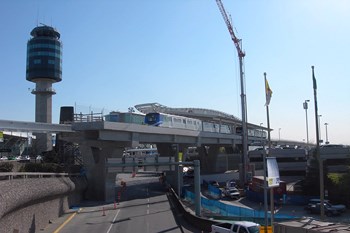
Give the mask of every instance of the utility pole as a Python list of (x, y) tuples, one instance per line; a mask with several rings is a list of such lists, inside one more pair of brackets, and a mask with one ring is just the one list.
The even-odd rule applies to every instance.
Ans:
[(309, 141), (308, 128), (308, 117), (307, 113), (308, 107), (308, 102), (311, 100), (305, 100), (305, 102), (303, 104), (303, 108), (305, 109), (306, 117), (306, 127), (307, 141), (307, 146), (309, 145)]
[(240, 72), (241, 99), (242, 122), (242, 148), (243, 146), (242, 155), (242, 165), (243, 179), (243, 183), (246, 183), (247, 179), (248, 161), (248, 144), (247, 121), (247, 116), (246, 97), (245, 92), (244, 69), (244, 64), (243, 60), (245, 56), (245, 52), (241, 49), (241, 39), (238, 39), (235, 34), (230, 20), (221, 1), (222, 0), (215, 0), (218, 6), (230, 34), (232, 41), (233, 41), (237, 51), (239, 60)]
[(314, 73), (314, 66), (311, 66), (312, 70), (313, 85), (314, 93), (315, 114), (316, 132), (316, 158), (318, 159), (319, 165), (319, 171), (320, 191), (320, 214), (321, 220), (324, 220), (325, 209), (324, 208), (324, 176), (323, 161), (320, 155), (320, 146), (319, 127), (319, 117), (322, 115), (318, 115), (317, 93), (317, 84)]
[(328, 137), (328, 132), (327, 127), (329, 124), (328, 123), (324, 123), (326, 131), (326, 140), (325, 144), (329, 144)]

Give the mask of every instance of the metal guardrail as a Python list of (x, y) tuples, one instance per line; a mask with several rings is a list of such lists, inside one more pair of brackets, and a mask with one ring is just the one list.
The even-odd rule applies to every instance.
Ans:
[(80, 173), (47, 173), (29, 172), (0, 172), (0, 180), (9, 180), (18, 179), (37, 178), (42, 178), (61, 177), (75, 177), (80, 176)]

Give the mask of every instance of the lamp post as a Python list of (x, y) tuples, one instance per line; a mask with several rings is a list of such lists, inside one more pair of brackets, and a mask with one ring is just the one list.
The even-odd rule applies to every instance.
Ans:
[(280, 134), (281, 128), (279, 128), (279, 142), (280, 140)]
[(306, 141), (307, 139), (307, 145), (309, 144), (308, 129), (308, 114), (307, 116), (308, 102), (311, 100), (305, 100), (305, 102), (303, 104), (303, 108), (305, 109), (306, 117), (306, 132), (307, 136)]
[(325, 144), (329, 144), (328, 137), (328, 130), (327, 129), (328, 123), (324, 123), (326, 131), (326, 140)]
[(321, 135), (321, 126), (320, 128), (321, 123), (321, 119), (322, 115), (318, 115), (318, 124), (319, 122), (318, 126), (319, 130), (318, 128), (319, 132), (319, 140), (321, 144), (323, 141)]
[(260, 123), (261, 133), (261, 139), (263, 136), (263, 131), (262, 127), (263, 123)]

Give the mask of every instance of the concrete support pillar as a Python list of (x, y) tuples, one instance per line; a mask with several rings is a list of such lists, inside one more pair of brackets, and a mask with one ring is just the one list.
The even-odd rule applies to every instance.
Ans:
[(209, 146), (202, 146), (198, 148), (198, 151), (200, 156), (200, 160), (202, 164), (202, 170), (205, 172), (216, 172), (217, 155), (219, 154), (219, 150), (220, 146), (218, 145), (211, 145)]
[(206, 172), (210, 169), (208, 169), (207, 159), (208, 155), (209, 157), (208, 152), (205, 146), (199, 146), (201, 147), (197, 147), (198, 154), (200, 159), (199, 159), (201, 162), (201, 167), (202, 171)]
[(195, 195), (195, 210), (196, 216), (201, 216), (201, 195), (200, 170), (200, 161), (198, 160), (194, 160), (194, 177)]
[[(183, 165), (176, 165), (175, 168), (176, 179), (177, 193), (180, 198), (182, 190), (183, 182)], [(173, 145), (173, 148), (177, 148), (175, 150), (175, 159), (174, 157), (175, 162), (179, 162), (183, 161), (183, 156), (184, 146), (177, 144), (178, 145)], [(181, 154), (182, 156), (181, 160), (180, 161)]]
[(157, 150), (159, 154), (160, 157), (170, 157), (174, 156), (175, 153), (172, 147), (172, 144), (170, 143), (158, 143), (156, 144), (157, 146)]
[(114, 201), (115, 196), (116, 176), (117, 172), (110, 172), (109, 174), (106, 164), (108, 158), (117, 156), (117, 154), (123, 154), (123, 148), (102, 147), (102, 148), (89, 145), (81, 145), (81, 151), (83, 156), (83, 160), (86, 171), (86, 174), (88, 182), (88, 188), (85, 197), (90, 200), (105, 201)]
[(35, 149), (36, 149), (38, 154), (42, 154), (41, 153), (46, 151), (50, 151), (53, 149), (52, 138), (51, 134), (49, 133), (36, 133), (34, 134), (36, 138), (35, 141)]

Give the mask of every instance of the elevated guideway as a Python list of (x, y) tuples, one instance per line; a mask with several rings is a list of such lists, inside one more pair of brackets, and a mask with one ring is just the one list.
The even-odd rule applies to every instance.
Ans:
[[(304, 149), (286, 149), (277, 148), (273, 149), (270, 149), (267, 156), (276, 157), (277, 162), (279, 167), (280, 173), (285, 174), (305, 174), (307, 167), (307, 162), (310, 157), (315, 155), (315, 150), (314, 148), (310, 150)], [(320, 158), (325, 161), (328, 171), (337, 172), (343, 172), (349, 170), (347, 161), (350, 161), (350, 147), (337, 146), (339, 147), (320, 147)], [(248, 155), (250, 162), (255, 164), (255, 169), (262, 169), (263, 157), (265, 153), (264, 150), (252, 150), (254, 151), (249, 151)]]
[(350, 159), (350, 147), (321, 147), (320, 150), (320, 155), (321, 159), (325, 160), (336, 159)]
[(56, 124), (46, 123), (30, 122), (20, 121), (4, 120), (0, 120), (0, 131), (22, 132), (31, 132), (46, 133), (51, 132), (49, 133), (69, 132), (73, 132), (71, 125)]

